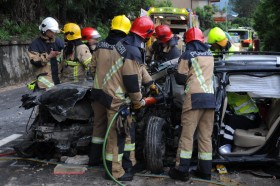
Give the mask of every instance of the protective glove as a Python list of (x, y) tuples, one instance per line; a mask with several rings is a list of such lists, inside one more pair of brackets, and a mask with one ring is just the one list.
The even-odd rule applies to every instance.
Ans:
[(141, 99), (140, 101), (133, 104), (132, 108), (135, 110), (137, 110), (144, 106), (145, 106), (146, 103), (144, 99)]
[(118, 135), (125, 136), (123, 135), (128, 136), (130, 136), (130, 132), (132, 120), (132, 118), (128, 116), (127, 118), (123, 118), (122, 116), (118, 116), (116, 123), (116, 128)]
[(124, 133), (124, 118), (123, 117), (119, 115), (116, 121), (116, 129), (118, 134), (121, 135)]
[(159, 91), (156, 85), (153, 83), (154, 84), (150, 85), (149, 90), (150, 88), (150, 93), (154, 95), (160, 94), (159, 93)]
[(32, 91), (34, 91), (35, 87), (36, 89), (37, 80), (38, 79), (34, 80), (31, 82), (27, 84), (27, 88), (31, 90)]
[(130, 136), (130, 131), (132, 123), (132, 117), (130, 116), (128, 116), (125, 121), (124, 124), (124, 129), (126, 136)]

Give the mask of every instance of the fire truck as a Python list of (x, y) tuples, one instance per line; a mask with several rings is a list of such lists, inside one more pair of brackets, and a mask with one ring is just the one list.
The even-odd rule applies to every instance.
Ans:
[(237, 28), (232, 28), (228, 30), (228, 33), (232, 36), (230, 37), (235, 38), (235, 43), (237, 43), (237, 45), (240, 45), (240, 49), (244, 51), (250, 51), (254, 50), (254, 34), (255, 34), (253, 29), (249, 27), (239, 27)]

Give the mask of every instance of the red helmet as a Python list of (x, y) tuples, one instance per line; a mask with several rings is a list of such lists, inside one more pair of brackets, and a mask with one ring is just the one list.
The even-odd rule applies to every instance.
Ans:
[(160, 41), (162, 43), (166, 43), (168, 41), (172, 38), (172, 32), (169, 26), (165, 25), (160, 25), (156, 27), (155, 30), (155, 36), (159, 42)]
[(81, 32), (82, 38), (82, 40), (87, 40), (87, 41), (91, 39), (96, 39), (101, 37), (97, 30), (91, 27), (87, 27), (83, 28)]
[(152, 35), (154, 31), (154, 24), (152, 20), (148, 17), (147, 16), (143, 16), (135, 19), (130, 30), (130, 32), (137, 34), (139, 36), (144, 39), (149, 39)]
[(204, 36), (202, 32), (199, 28), (191, 27), (193, 28), (188, 29), (188, 30), (184, 35), (184, 41), (187, 43), (194, 40), (198, 40), (199, 41), (204, 42)]

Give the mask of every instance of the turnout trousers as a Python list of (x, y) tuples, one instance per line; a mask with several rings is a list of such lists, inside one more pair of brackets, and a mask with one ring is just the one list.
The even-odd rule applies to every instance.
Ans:
[[(116, 127), (116, 122), (114, 122), (110, 130), (107, 141), (106, 150), (106, 160), (109, 170), (115, 178), (121, 177), (125, 172), (127, 170), (131, 168), (136, 164), (135, 153), (135, 128), (132, 123), (128, 136), (118, 134)], [(93, 125), (92, 145), (91, 146), (94, 150), (91, 149), (92, 152), (97, 152), (90, 156), (90, 161), (95, 162), (100, 162), (102, 154), (102, 148), (106, 132), (109, 125), (114, 116), (117, 112), (118, 109), (114, 110), (110, 109), (106, 109), (103, 105), (98, 102), (92, 102), (92, 106), (94, 114)]]
[(214, 115), (214, 109), (197, 109), (195, 110), (183, 110), (181, 118), (182, 127), (181, 138), (180, 136), (179, 146), (177, 151), (176, 164), (177, 169), (183, 172), (188, 172), (192, 155), (193, 147), (193, 138), (196, 128), (198, 129), (198, 169), (203, 173), (207, 174), (211, 174), (212, 162), (212, 141), (211, 137), (213, 129)]

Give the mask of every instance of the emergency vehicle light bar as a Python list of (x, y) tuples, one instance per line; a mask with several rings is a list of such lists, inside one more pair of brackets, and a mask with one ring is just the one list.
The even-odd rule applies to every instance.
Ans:
[(148, 15), (155, 14), (164, 14), (162, 13), (171, 14), (179, 14), (187, 16), (189, 14), (187, 10), (185, 8), (181, 8), (167, 7), (162, 7), (158, 8), (152, 7), (148, 10)]

